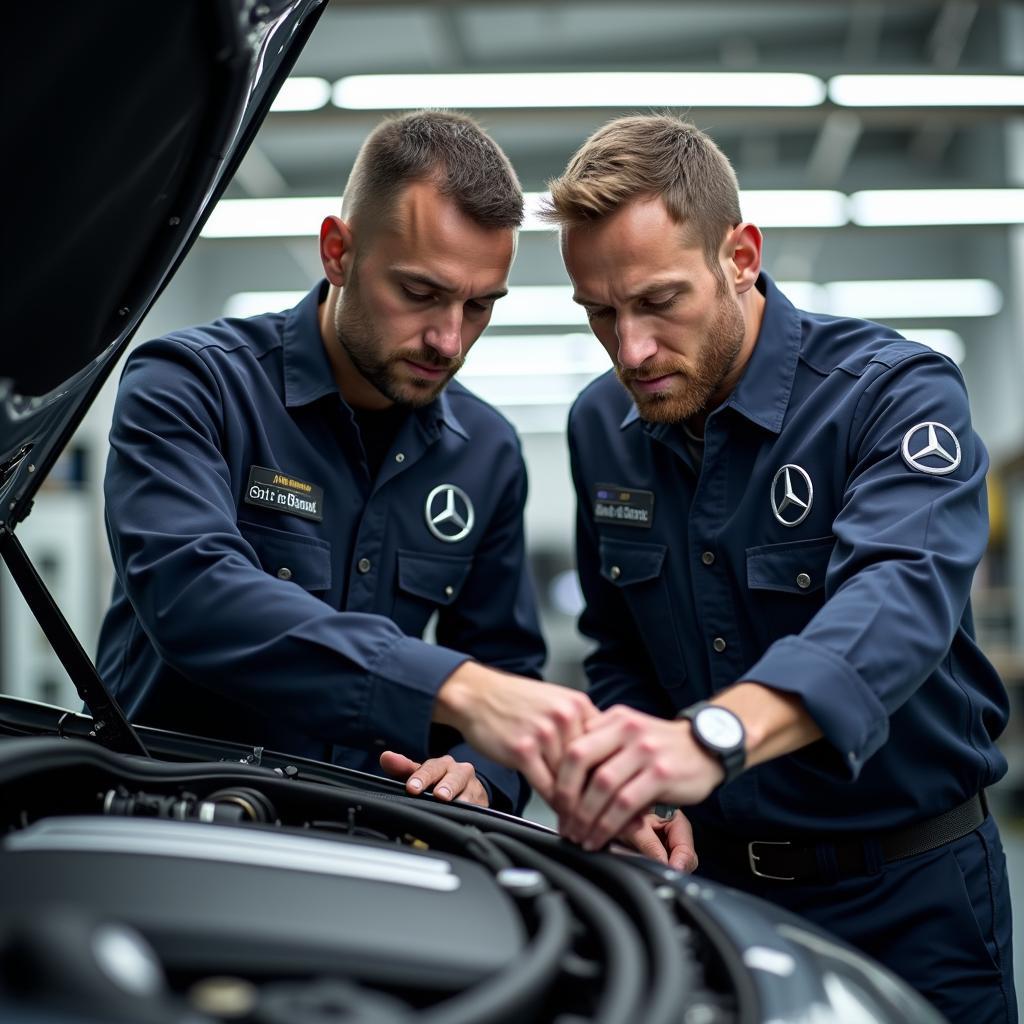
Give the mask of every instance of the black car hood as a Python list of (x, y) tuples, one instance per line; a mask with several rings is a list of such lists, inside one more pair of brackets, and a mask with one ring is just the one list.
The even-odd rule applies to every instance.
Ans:
[(107, 0), (101, 5), (22, 2), (5, 16), (4, 136), (6, 153), (3, 297), (4, 338), (0, 347), (0, 529), (10, 529), (27, 514), (33, 495), (146, 314), (190, 248), (234, 172), (327, 0), (178, 0), (172, 5)]

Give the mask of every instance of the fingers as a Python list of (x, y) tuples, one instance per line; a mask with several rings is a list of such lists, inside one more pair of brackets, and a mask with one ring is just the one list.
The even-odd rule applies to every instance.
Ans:
[[(592, 808), (589, 817), (586, 810), (580, 806), (588, 775), (592, 769), (618, 751), (623, 746), (623, 739), (617, 722), (605, 718), (603, 727), (594, 728), (574, 740), (566, 750), (557, 771), (554, 798), (552, 802), (555, 810), (568, 826), (579, 828), (585, 819), (588, 823), (600, 808)], [(597, 798), (595, 793), (591, 798), (592, 803)]]
[(603, 772), (610, 767), (609, 781), (601, 786), (599, 795), (605, 802), (600, 812), (594, 819), (588, 830), (579, 835), (578, 841), (587, 850), (600, 849), (616, 835), (622, 832), (634, 818), (656, 800), (659, 792), (659, 783), (646, 771), (637, 765), (635, 748), (626, 751), (596, 771), (583, 800), (586, 804), (588, 795)]
[[(641, 804), (626, 806), (623, 802), (623, 791), (632, 779), (644, 769), (645, 756), (636, 747), (626, 747), (619, 750), (593, 770), (582, 796), (575, 806), (571, 807), (563, 832), (587, 849), (596, 849), (613, 836), (623, 831), (634, 817), (647, 810), (647, 806)], [(594, 833), (599, 822), (608, 818), (600, 831), (604, 841), (598, 841)], [(614, 827), (610, 834), (605, 834), (613, 821)]]
[(456, 762), (449, 754), (441, 757), (428, 759), (409, 776), (406, 786), (407, 791), (416, 795), (433, 786), (433, 795), (440, 800), (449, 801), (463, 794), (467, 786), (476, 779), (473, 764), (466, 762)]
[(390, 776), (397, 779), (405, 779), (420, 766), (420, 762), (411, 759), (399, 753), (392, 751), (385, 751), (380, 755), (379, 762), (382, 769)]
[(489, 807), (489, 798), (486, 790), (480, 782), (478, 778), (474, 778), (466, 787), (458, 798), (458, 802), (468, 803), (484, 807)]
[(664, 844), (667, 848), (669, 853), (668, 860), (669, 866), (685, 873), (692, 873), (698, 867), (698, 859), (695, 847), (692, 829), (689, 821), (681, 811), (677, 811), (664, 827)]
[(662, 863), (669, 863), (668, 853), (662, 838), (656, 828), (655, 822), (658, 820), (653, 815), (647, 815), (638, 822), (631, 822), (617, 838), (638, 852)]

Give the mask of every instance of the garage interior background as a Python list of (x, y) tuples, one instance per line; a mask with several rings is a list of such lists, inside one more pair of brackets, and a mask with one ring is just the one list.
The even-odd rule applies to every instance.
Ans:
[[(879, 319), (959, 361), (971, 395), (976, 427), (990, 450), (991, 541), (973, 589), (975, 615), (982, 642), (1010, 689), (1017, 714), (1004, 739), (1011, 773), (993, 796), (1007, 837), (1017, 901), (1024, 899), (1024, 399), (1024, 78), (1024, 3), (918, 2), (658, 3), (354, 3), (332, 0), (279, 99), (197, 245), (136, 335), (140, 340), (224, 314), (239, 315), (287, 306), (320, 276), (315, 236), (322, 215), (334, 212), (359, 144), (386, 110), (434, 104), (478, 115), (509, 155), (528, 193), (538, 194), (592, 129), (619, 113), (657, 109), (683, 111), (717, 140), (738, 169), (745, 216), (766, 228), (766, 267), (800, 306)], [(506, 413), (521, 431), (532, 484), (527, 519), (529, 550), (551, 653), (547, 677), (579, 687), (583, 644), (574, 631), (579, 598), (572, 567), (572, 500), (563, 430), (569, 403), (582, 386), (609, 365), (570, 297), (554, 233), (528, 222), (512, 274), (512, 288), (459, 378)], [(101, 484), (115, 380), (110, 381), (18, 532), (88, 651), (92, 652), (109, 591), (111, 568), (103, 531)], [(77, 708), (77, 697), (5, 570), (0, 570), (0, 690)], [(552, 72), (603, 72), (598, 79), (364, 79), (364, 75), (541, 75)], [(924, 77), (1002, 75), (989, 85)], [(713, 72), (715, 77), (695, 83), (660, 74)], [(887, 74), (904, 75), (897, 84), (855, 77)], [(802, 77), (745, 79), (779, 73)]]

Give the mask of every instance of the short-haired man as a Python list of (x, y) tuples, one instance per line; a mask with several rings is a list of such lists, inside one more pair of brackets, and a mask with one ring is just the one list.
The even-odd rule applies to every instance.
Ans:
[[(410, 789), (512, 809), (527, 795), (516, 773), (481, 756), (480, 749), (524, 768), (543, 783), (590, 708), (584, 695), (509, 675), (538, 676), (544, 657), (524, 553), (522, 518), (527, 481), (517, 438), (507, 420), (451, 379), (506, 291), (524, 201), (515, 174), (498, 145), (470, 118), (429, 110), (386, 120), (360, 150), (345, 193), (342, 216), (327, 216), (320, 231), (320, 252), (325, 278), (294, 309), (244, 320), (225, 319), (171, 334), (137, 348), (126, 365), (116, 404), (105, 485), (107, 527), (116, 570), (113, 598), (99, 641), (98, 668), (132, 721), (264, 746), (370, 771), (381, 765)], [(419, 639), (435, 612), (437, 646)], [(449, 729), (432, 729), (431, 720), (479, 741), (475, 751)]]
[[(622, 118), (595, 132), (552, 186), (552, 205), (575, 295), (616, 368), (582, 392), (570, 415), (570, 447), (578, 504), (578, 565), (586, 602), (580, 628), (598, 643), (587, 664), (594, 704), (606, 711), (567, 750), (554, 797), (565, 834), (591, 847), (619, 834), (674, 865), (702, 873), (776, 901), (826, 926), (899, 972), (955, 1022), (1015, 1020), (1008, 888), (1003, 851), (982, 795), (1007, 767), (994, 742), (1008, 719), (1006, 690), (974, 642), (968, 590), (987, 538), (984, 448), (972, 429), (964, 385), (954, 364), (882, 325), (798, 311), (761, 270), (761, 234), (740, 213), (735, 175), (709, 137), (672, 116)], [(668, 821), (642, 815), (655, 801), (688, 808)]]

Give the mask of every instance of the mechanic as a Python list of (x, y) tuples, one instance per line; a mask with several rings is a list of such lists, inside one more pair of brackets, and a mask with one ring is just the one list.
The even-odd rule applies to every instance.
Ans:
[[(986, 453), (972, 426), (959, 370), (945, 358), (879, 324), (798, 311), (761, 269), (762, 235), (741, 217), (735, 174), (709, 137), (673, 116), (620, 118), (595, 132), (553, 184), (550, 217), (560, 225), (563, 257), (576, 295), (615, 368), (583, 391), (570, 413), (569, 440), (578, 507), (578, 565), (585, 602), (580, 629), (597, 643), (587, 662), (591, 698), (604, 713), (567, 749), (554, 797), (563, 834), (594, 849), (617, 834), (675, 866), (692, 869), (795, 910), (858, 946), (904, 977), (955, 1022), (1016, 1020), (1006, 859), (983, 792), (1007, 770), (995, 743), (1009, 716), (1006, 689), (975, 643), (968, 591), (987, 539)], [(644, 813), (657, 801), (688, 809), (665, 821)]]
[[(421, 111), (385, 121), (365, 140), (345, 191), (342, 214), (322, 221), (319, 248), (325, 276), (293, 310), (184, 329), (138, 347), (126, 364), (116, 403), (105, 483), (106, 523), (117, 577), (98, 645), (98, 669), (132, 721), (261, 746), (373, 772), (383, 767), (415, 793), (434, 785), (435, 796), (518, 810), (528, 794), (518, 775), (467, 746), (469, 730), (492, 753), (550, 786), (563, 746), (593, 710), (583, 694), (517, 677), (538, 677), (545, 655), (526, 566), (522, 517), (528, 483), (517, 437), (505, 418), (451, 379), (490, 319), (494, 303), (505, 293), (523, 207), (521, 188), (503, 151), (473, 120), (453, 113)], [(435, 613), (437, 646), (419, 639)]]

